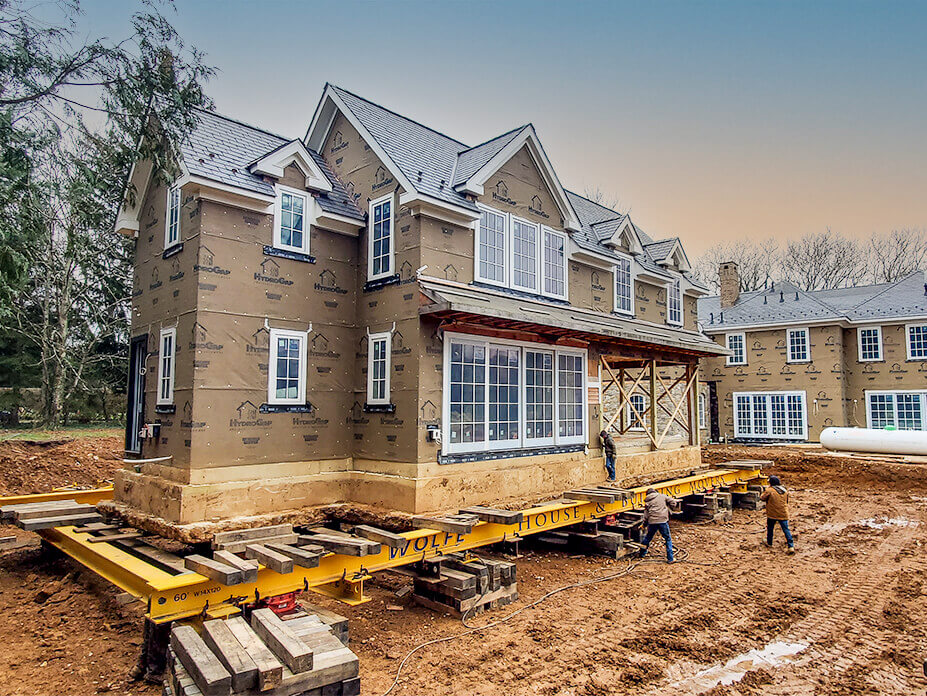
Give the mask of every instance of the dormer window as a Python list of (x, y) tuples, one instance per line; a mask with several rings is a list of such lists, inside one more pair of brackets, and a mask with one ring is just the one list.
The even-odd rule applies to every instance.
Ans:
[(308, 195), (304, 192), (278, 185), (274, 232), (274, 247), (281, 249), (305, 254), (309, 254), (309, 237), (306, 221), (306, 212), (309, 204)]

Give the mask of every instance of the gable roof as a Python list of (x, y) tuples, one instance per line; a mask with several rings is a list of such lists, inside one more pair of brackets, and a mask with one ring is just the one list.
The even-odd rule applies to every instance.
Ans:
[[(251, 171), (250, 165), (290, 143), (289, 139), (210, 111), (198, 110), (199, 114), (199, 124), (189, 136), (181, 142), (180, 152), (184, 165), (189, 174), (230, 186), (269, 196), (275, 196), (274, 187), (260, 175)], [(329, 213), (342, 215), (360, 220), (364, 220), (364, 214), (359, 210), (322, 157), (310, 149), (309, 154), (330, 183), (332, 190), (321, 194), (316, 199), (322, 209)]]
[(523, 131), (529, 126), (525, 125), (510, 131), (474, 147), (458, 152), (456, 166), (452, 183), (454, 187), (467, 180), (501, 151)]
[(846, 288), (833, 288), (815, 291), (802, 291), (790, 282), (777, 282), (767, 289), (743, 293), (732, 307), (721, 309), (719, 296), (703, 297), (698, 302), (698, 316), (706, 332), (717, 332), (753, 326), (799, 325), (803, 323), (831, 320), (836, 323), (856, 323), (884, 319), (902, 319), (927, 316), (927, 277), (923, 271), (916, 271), (894, 282)]

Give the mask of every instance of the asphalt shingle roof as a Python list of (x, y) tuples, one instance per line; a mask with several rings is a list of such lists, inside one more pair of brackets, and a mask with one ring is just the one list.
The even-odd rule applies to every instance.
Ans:
[(798, 324), (809, 321), (827, 320), (855, 322), (883, 318), (902, 318), (927, 315), (927, 278), (923, 271), (917, 271), (892, 283), (804, 292), (789, 282), (777, 282), (769, 289), (742, 293), (735, 304), (722, 310), (719, 296), (703, 297), (698, 302), (698, 314), (704, 330), (712, 332), (756, 325)]
[(466, 181), (529, 126), (525, 125), (471, 148), (462, 151), (458, 154), (456, 168), (452, 185), (455, 186)]
[[(181, 144), (180, 150), (184, 163), (191, 175), (199, 176), (216, 182), (270, 196), (275, 196), (274, 187), (259, 175), (249, 172), (249, 165), (292, 141), (286, 138), (214, 113), (199, 110), (200, 121), (197, 127)], [(310, 154), (331, 182), (334, 190), (330, 193), (321, 193), (316, 200), (323, 209), (330, 213), (344, 215), (362, 221), (365, 216), (355, 205), (340, 182), (319, 154), (310, 150)]]

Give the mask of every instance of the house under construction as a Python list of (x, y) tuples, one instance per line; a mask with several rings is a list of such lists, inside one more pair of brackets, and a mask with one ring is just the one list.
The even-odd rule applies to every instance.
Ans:
[(695, 468), (699, 464), (698, 359), (729, 352), (698, 331), (696, 301), (707, 292), (692, 276), (679, 238), (654, 241), (623, 214), (563, 189), (531, 124), (471, 147), (344, 90), (327, 84), (303, 139), (288, 139), (207, 111), (180, 150), (180, 178), (164, 187), (141, 161), (130, 176), (138, 195), (121, 209), (117, 229), (136, 238), (136, 250), (126, 447), (128, 459), (141, 460), (116, 479), (116, 501), (129, 509), (178, 524), (266, 514), (336, 502), (354, 502), (413, 513), (515, 499), (536, 499), (604, 476), (598, 432), (608, 427), (619, 445), (618, 479), (655, 478)]

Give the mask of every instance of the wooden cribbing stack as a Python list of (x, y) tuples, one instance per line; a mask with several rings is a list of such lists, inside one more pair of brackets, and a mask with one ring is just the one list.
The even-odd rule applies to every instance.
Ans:
[(464, 553), (454, 553), (444, 556), (434, 557), (412, 566), (395, 569), (413, 578), (413, 598), (417, 603), (434, 610), (459, 616), (465, 613), (473, 614), (488, 609), (506, 605), (518, 599), (515, 563), (479, 557)]
[(104, 521), (93, 505), (81, 503), (71, 500), (63, 500), (10, 505), (0, 508), (0, 518), (5, 522), (9, 522), (27, 531), (33, 531), (67, 525), (77, 525)]
[(360, 692), (358, 659), (332, 629), (343, 624), (343, 636), (347, 637), (347, 620), (330, 612), (323, 612), (323, 616), (305, 613), (284, 621), (267, 608), (253, 610), (250, 623), (240, 616), (224, 620), (205, 621), (200, 633), (190, 626), (178, 625), (172, 629), (167, 671), (162, 696), (334, 696), (357, 696)]

